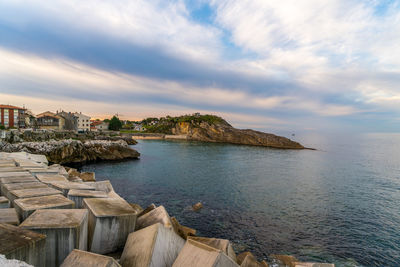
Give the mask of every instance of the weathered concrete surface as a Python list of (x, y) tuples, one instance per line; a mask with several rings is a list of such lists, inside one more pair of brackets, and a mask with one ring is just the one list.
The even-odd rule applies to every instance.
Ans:
[(171, 221), (174, 229), (176, 233), (184, 239), (186, 240), (188, 236), (195, 236), (196, 234), (196, 230), (185, 226), (180, 225), (176, 218), (175, 217), (171, 217)]
[(10, 201), (4, 196), (0, 196), (0, 209), (7, 208), (11, 207), (10, 206)]
[(321, 263), (305, 262), (295, 262), (295, 267), (335, 267), (335, 265), (333, 264), (325, 263)]
[(31, 214), (35, 211), (41, 209), (69, 209), (74, 208), (75, 204), (74, 202), (61, 195), (53, 195), (49, 196), (35, 197), (30, 198), (16, 199), (14, 202), (14, 206), (21, 220), (24, 220)]
[(6, 259), (4, 255), (0, 255), (0, 266), (5, 267), (35, 267), (22, 261), (11, 259)]
[(51, 182), (49, 185), (56, 189), (61, 191), (65, 197), (66, 195), (67, 197), (69, 190), (73, 189), (82, 190), (95, 190), (95, 187), (87, 185), (88, 184), (69, 182)]
[(85, 182), (94, 182), (96, 181), (95, 177), (95, 173), (93, 172), (82, 172), (84, 173), (80, 173), (79, 177)]
[(53, 182), (68, 182), (68, 181), (65, 176), (57, 174), (38, 174), (37, 173), (36, 178), (43, 183), (49, 184)]
[(237, 256), (237, 263), (242, 267), (268, 267), (268, 265), (265, 261), (259, 262), (257, 260), (251, 252), (243, 252)]
[(236, 267), (240, 266), (224, 253), (222, 251), (193, 240), (188, 240), (183, 248), (179, 254), (176, 260), (173, 265), (173, 267), (184, 267), (188, 266), (195, 267)]
[(103, 180), (105, 181), (89, 182), (85, 182), (84, 184), (88, 185), (95, 188), (96, 191), (103, 191), (107, 193), (113, 192), (114, 190), (112, 185), (110, 181), (108, 180)]
[(50, 210), (37, 210), (20, 225), (20, 228), (27, 229), (46, 235), (46, 266), (59, 266), (73, 249), (87, 250), (88, 222), (88, 211), (85, 209), (52, 209)]
[(46, 188), (33, 188), (14, 190), (9, 191), (8, 193), (10, 197), (9, 199), (11, 203), (10, 203), (13, 208), (13, 204), (16, 199), (27, 198), (53, 195), (62, 194), (62, 192), (53, 188), (48, 187)]
[(134, 232), (137, 214), (135, 210), (125, 201), (121, 199), (105, 198), (86, 198), (83, 202), (83, 207), (89, 209), (89, 251), (101, 254), (113, 252), (122, 247), (123, 247), (130, 232)]
[(101, 255), (80, 250), (74, 249), (68, 256), (61, 265), (60, 267), (121, 267), (121, 266), (116, 260), (111, 257)]
[(45, 251), (45, 242), (46, 236), (32, 231), (22, 229), (18, 227), (12, 225), (6, 224), (0, 224), (0, 254), (4, 254), (7, 259), (15, 259), (23, 261), (35, 266), (36, 267), (44, 267), (45, 265), (46, 254)]
[(71, 189), (68, 194), (68, 199), (69, 199), (75, 202), (75, 207), (78, 208), (82, 208), (83, 206), (83, 199), (86, 198), (108, 198), (108, 196), (106, 192), (101, 191), (83, 190), (79, 190)]
[(36, 176), (36, 175), (43, 174), (51, 174), (56, 175), (58, 174), (58, 170), (54, 169), (44, 168), (36, 168), (38, 169), (32, 168), (28, 168), (30, 169), (27, 169), (30, 173)]
[(223, 239), (200, 237), (198, 237), (190, 236), (186, 238), (189, 240), (193, 240), (204, 244), (214, 248), (222, 251), (234, 261), (236, 262), (236, 255), (231, 244), (229, 240)]
[(138, 214), (138, 217), (140, 217), (157, 208), (155, 204), (153, 203), (151, 204)]
[(120, 261), (121, 265), (125, 267), (130, 267), (141, 266), (146, 267), (167, 266), (171, 266), (186, 242), (175, 233), (173, 229), (164, 227), (162, 224), (158, 223), (153, 225), (132, 233), (129, 236), (126, 242)]
[(12, 167), (0, 166), (0, 172), (23, 172), (24, 170), (23, 168), (19, 167)]
[(27, 176), (29, 177), (33, 177), (32, 174), (31, 174), (27, 171), (16, 171), (14, 172), (0, 172), (0, 178), (17, 177), (23, 177)]
[(32, 176), (25, 176), (21, 177), (16, 177), (0, 178), (0, 185), (14, 183), (22, 183), (33, 182), (37, 182), (38, 180)]
[(137, 221), (136, 226), (136, 230), (139, 230), (151, 225), (158, 223), (162, 224), (166, 227), (172, 227), (172, 223), (169, 215), (164, 207), (165, 206), (160, 206), (153, 210), (152, 210), (138, 218)]
[(20, 222), (17, 214), (14, 208), (3, 208), (5, 209), (0, 209), (0, 223), (5, 223), (13, 225), (18, 226)]
[(272, 254), (274, 255), (270, 255), (270, 259), (271, 258), (275, 259), (290, 267), (295, 267), (295, 262), (299, 262), (294, 256), (288, 255), (282, 255)]
[(47, 185), (37, 181), (33, 182), (21, 183), (19, 183), (1, 184), (1, 193), (8, 199), (10, 199), (9, 191), (14, 190), (26, 189), (31, 188), (48, 188), (48, 186)]

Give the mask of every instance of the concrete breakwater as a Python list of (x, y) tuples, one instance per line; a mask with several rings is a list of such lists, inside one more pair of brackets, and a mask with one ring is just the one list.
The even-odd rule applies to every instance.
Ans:
[[(0, 207), (0, 255), (0, 266), (23, 266), (15, 264), (15, 259), (34, 266), (144, 266), (270, 266), (266, 261), (259, 261), (249, 252), (236, 255), (229, 240), (207, 237), (197, 237), (195, 229), (180, 225), (177, 219), (169, 215), (166, 207), (151, 205), (144, 210), (137, 204), (127, 202), (116, 193), (109, 181), (95, 181), (95, 173), (80, 173), (76, 170), (58, 165), (48, 165), (46, 156), (21, 153), (0, 153), (0, 184), (1, 188)], [(292, 256), (274, 255), (271, 259), (272, 266), (317, 267), (334, 266), (333, 264), (311, 263), (300, 262)], [(113, 253), (113, 257), (104, 254)]]

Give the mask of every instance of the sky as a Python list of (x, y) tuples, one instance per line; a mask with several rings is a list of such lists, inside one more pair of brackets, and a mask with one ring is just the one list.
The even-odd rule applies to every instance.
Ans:
[(344, 131), (357, 132), (400, 132), (400, 0), (282, 0), (278, 1), (258, 0), (64, 0), (0, 0), (0, 103), (27, 107), (35, 113), (51, 110), (81, 111), (96, 118), (105, 118), (118, 113), (122, 119), (136, 120), (151, 116), (180, 115), (198, 112), (219, 115), (238, 128), (251, 128), (272, 132)]

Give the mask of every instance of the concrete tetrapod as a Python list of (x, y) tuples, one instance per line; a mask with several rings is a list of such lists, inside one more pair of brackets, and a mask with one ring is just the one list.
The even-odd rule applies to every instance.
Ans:
[(113, 252), (123, 247), (129, 234), (134, 231), (137, 217), (137, 212), (125, 201), (121, 199), (107, 198), (87, 198), (83, 200), (83, 207), (89, 210), (89, 232), (88, 241), (89, 251), (96, 253), (103, 254)]
[(116, 260), (111, 257), (105, 256), (98, 254), (92, 253), (85, 251), (74, 249), (68, 256), (61, 265), (60, 267), (121, 267), (121, 266)]
[(221, 239), (213, 238), (202, 237), (188, 236), (187, 239), (189, 240), (193, 240), (204, 244), (214, 248), (222, 251), (234, 261), (237, 262), (236, 255), (231, 244), (229, 240), (225, 239)]
[(185, 267), (189, 266), (194, 267), (238, 267), (239, 265), (235, 262), (222, 251), (209, 246), (199, 242), (190, 239), (186, 241), (185, 245), (179, 254), (176, 260), (173, 265), (173, 267)]
[(172, 228), (166, 227), (159, 223), (157, 223), (136, 232), (131, 233), (128, 238), (121, 256), (120, 262), (123, 267), (133, 267), (137, 266), (146, 267), (173, 266), (172, 265), (186, 242), (176, 234)]
[(20, 228), (27, 229), (46, 235), (46, 267), (56, 267), (60, 265), (73, 249), (87, 250), (88, 222), (88, 211), (85, 209), (52, 209), (50, 210), (37, 210), (24, 221), (20, 226)]
[(157, 223), (160, 223), (167, 227), (172, 227), (173, 225), (171, 221), (171, 219), (164, 206), (160, 206), (152, 210), (141, 216), (137, 219), (136, 230), (139, 230)]
[(46, 258), (45, 247), (46, 236), (32, 231), (22, 229), (18, 227), (8, 224), (0, 224), (0, 254), (4, 254), (7, 259), (16, 259), (30, 264), (36, 267), (44, 267)]
[(30, 198), (16, 199), (14, 202), (14, 206), (19, 216), (22, 221), (24, 220), (31, 214), (35, 211), (41, 209), (73, 209), (75, 205), (74, 202), (68, 199), (61, 195), (52, 195), (50, 196), (34, 197)]

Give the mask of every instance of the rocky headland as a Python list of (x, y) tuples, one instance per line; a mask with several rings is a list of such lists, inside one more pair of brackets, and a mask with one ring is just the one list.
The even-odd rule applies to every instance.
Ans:
[(306, 149), (304, 146), (297, 142), (291, 140), (285, 137), (275, 135), (270, 133), (266, 133), (249, 129), (239, 129), (235, 128), (222, 118), (217, 116), (207, 115), (189, 116), (160, 118), (156, 124), (148, 126), (145, 132), (148, 134), (133, 134), (133, 137), (139, 139), (141, 138), (146, 139), (177, 139), (173, 136), (177, 136), (183, 139), (197, 141), (225, 143), (260, 146), (283, 149)]
[(26, 152), (34, 154), (40, 154), (45, 155), (49, 162), (58, 164), (79, 163), (89, 162), (103, 160), (111, 160), (134, 159), (139, 158), (140, 153), (133, 149), (123, 140), (112, 141), (104, 140), (88, 140), (84, 141), (68, 139), (69, 140), (54, 140), (39, 142), (22, 142), (18, 143), (0, 142), (0, 151), (5, 152)]

